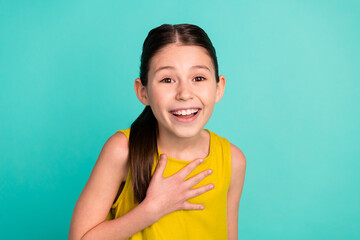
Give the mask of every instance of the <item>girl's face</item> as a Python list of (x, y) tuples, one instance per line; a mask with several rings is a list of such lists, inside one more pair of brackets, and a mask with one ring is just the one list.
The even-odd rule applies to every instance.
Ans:
[(154, 55), (150, 62), (148, 77), (148, 82), (146, 88), (142, 85), (140, 79), (136, 79), (135, 84), (135, 88), (138, 97), (141, 102), (146, 105), (150, 105), (153, 112), (158, 122), (159, 130), (161, 134), (176, 136), (182, 138), (188, 138), (198, 135), (209, 119), (213, 111), (215, 103), (219, 101), (223, 95), (225, 83), (225, 77), (221, 75), (219, 83), (216, 83), (215, 74), (215, 70), (211, 59), (206, 49), (198, 46), (193, 46), (177, 45), (176, 43), (167, 45)]

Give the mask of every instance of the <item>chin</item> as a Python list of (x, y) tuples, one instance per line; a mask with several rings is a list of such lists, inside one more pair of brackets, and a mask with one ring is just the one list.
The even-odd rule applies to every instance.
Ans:
[(189, 128), (183, 127), (185, 128), (180, 128), (175, 130), (175, 135), (181, 138), (190, 138), (195, 136), (201, 133), (202, 129), (203, 128), (195, 128), (193, 127)]

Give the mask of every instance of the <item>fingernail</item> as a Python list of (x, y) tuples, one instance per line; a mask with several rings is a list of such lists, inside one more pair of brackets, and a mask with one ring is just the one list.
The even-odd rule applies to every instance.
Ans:
[(204, 208), (204, 206), (202, 206), (199, 208), (203, 210)]
[(212, 183), (210, 186), (210, 189), (213, 189), (214, 187), (214, 185)]
[(208, 174), (211, 174), (212, 172), (212, 170), (208, 170)]
[(203, 161), (203, 159), (200, 159), (200, 163), (204, 162)]

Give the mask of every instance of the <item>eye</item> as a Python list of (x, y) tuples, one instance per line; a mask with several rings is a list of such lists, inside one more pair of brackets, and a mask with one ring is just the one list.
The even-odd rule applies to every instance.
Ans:
[(202, 81), (206, 79), (207, 78), (205, 78), (201, 76), (198, 76), (193, 79), (196, 81)]
[(167, 83), (171, 83), (174, 81), (170, 78), (165, 78), (160, 81), (161, 82)]

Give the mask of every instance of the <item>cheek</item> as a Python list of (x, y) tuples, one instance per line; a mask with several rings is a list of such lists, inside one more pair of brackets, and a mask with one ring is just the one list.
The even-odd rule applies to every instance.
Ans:
[(156, 108), (163, 107), (165, 102), (165, 105), (168, 101), (169, 103), (169, 93), (165, 91), (160, 91), (160, 89), (153, 89), (149, 94), (149, 99), (150, 105), (151, 105)]
[(207, 105), (211, 104), (210, 105), (215, 103), (216, 97), (216, 89), (212, 88), (208, 88), (206, 91), (202, 91), (198, 93), (201, 95), (201, 99), (203, 99), (204, 103), (208, 104)]

